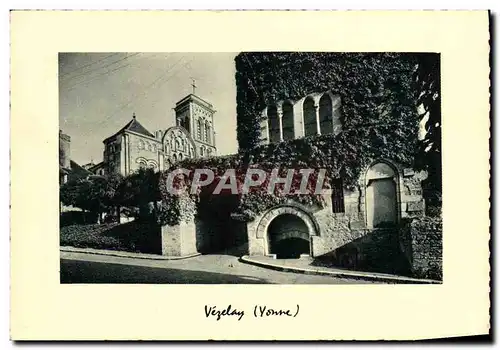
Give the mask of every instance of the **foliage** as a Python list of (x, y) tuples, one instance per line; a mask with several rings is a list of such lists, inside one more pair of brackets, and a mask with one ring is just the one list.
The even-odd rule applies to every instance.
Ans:
[[(349, 131), (354, 138), (350, 142), (353, 147), (360, 148), (366, 143), (372, 146), (383, 146), (385, 142), (384, 135), (398, 133), (416, 137), (417, 118), (415, 104), (418, 96), (413, 83), (413, 75), (415, 67), (415, 58), (406, 54), (389, 53), (373, 54), (351, 53), (273, 52), (269, 53), (241, 53), (236, 59), (238, 138), (240, 149), (249, 149), (255, 147), (258, 143), (261, 113), (266, 106), (285, 99), (297, 100), (310, 93), (330, 90), (341, 97), (344, 130)], [(407, 144), (400, 144), (403, 152), (408, 147), (410, 154), (414, 152), (415, 140)]]
[[(301, 52), (240, 53), (236, 58), (237, 108), (238, 125), (237, 136), (240, 150), (252, 149), (258, 145), (262, 111), (269, 105), (285, 99), (297, 100), (311, 93), (330, 90), (341, 97), (341, 110), (344, 138), (344, 151), (351, 153), (345, 157), (369, 156), (377, 148), (389, 148), (407, 163), (420, 170), (425, 170), (429, 172), (428, 185), (433, 191), (441, 191), (441, 123), (440, 100), (440, 58), (438, 53), (323, 53)], [(424, 116), (429, 118), (425, 124), (426, 136), (421, 142), (417, 141), (418, 124)], [(424, 110), (421, 115), (417, 115), (417, 106)]]
[(60, 214), (60, 227), (78, 224), (86, 224), (97, 223), (97, 216), (93, 213), (73, 210), (71, 211), (65, 211)]
[(159, 228), (157, 226), (134, 222), (124, 224), (78, 225), (73, 225), (62, 227), (60, 231), (60, 246), (70, 246), (84, 248), (104, 249), (146, 253), (159, 254), (158, 247), (161, 247), (160, 239), (161, 240)]
[(60, 189), (60, 197), (63, 204), (70, 205), (98, 214), (106, 212), (114, 212), (115, 207), (141, 208), (140, 218), (144, 218), (154, 211), (147, 207), (151, 203), (155, 203), (161, 199), (158, 187), (158, 174), (150, 169), (141, 169), (136, 172), (124, 178), (117, 174), (110, 174), (106, 176), (91, 176), (85, 179), (80, 179), (72, 181), (62, 185)]
[(126, 206), (134, 206), (139, 207), (150, 202), (155, 202), (161, 199), (158, 187), (158, 173), (156, 173), (151, 169), (139, 169), (139, 170), (123, 179), (117, 188), (115, 201), (121, 205)]
[(63, 184), (60, 188), (60, 196), (61, 202), (65, 205), (69, 205), (80, 208), (87, 211), (99, 214), (110, 210), (115, 204), (115, 198), (116, 190), (121, 180), (120, 175), (112, 174), (106, 177), (100, 176), (93, 176), (83, 179), (79, 179)]
[[(206, 186), (195, 195), (182, 194), (184, 197), (173, 195), (167, 191), (166, 183), (169, 172), (163, 172), (160, 177), (160, 190), (164, 204), (170, 211), (164, 216), (172, 218), (181, 215), (180, 204), (186, 202), (189, 196), (189, 211), (195, 211), (198, 207), (198, 216), (203, 217), (210, 217), (214, 215), (214, 211), (230, 212), (237, 220), (250, 220), (270, 207), (291, 202), (304, 205), (323, 207), (325, 202), (323, 196), (312, 192), (316, 184), (316, 180), (313, 175), (308, 184), (309, 194), (284, 194), (280, 191), (282, 187), (276, 186), (274, 193), (267, 193), (268, 180), (248, 193), (240, 193), (236, 196), (211, 194), (221, 179), (227, 169), (234, 169), (238, 182), (238, 188), (242, 186), (247, 169), (256, 168), (263, 170), (269, 175), (274, 168), (279, 168), (279, 177), (286, 177), (287, 169), (295, 169), (297, 175), (299, 169), (322, 169), (326, 171), (324, 188), (328, 188), (331, 179), (342, 178), (345, 186), (352, 189), (358, 185), (358, 181), (361, 170), (376, 158), (389, 158), (395, 161), (403, 163), (409, 160), (402, 154), (394, 151), (391, 147), (377, 148), (369, 148), (365, 154), (357, 154), (355, 150), (350, 149), (347, 141), (349, 134), (340, 133), (337, 137), (331, 134), (292, 140), (274, 144), (260, 146), (229, 156), (216, 158), (185, 160), (175, 165), (169, 171), (182, 168), (191, 171), (190, 176), (177, 175), (175, 180), (180, 179), (177, 186), (191, 189), (193, 169), (205, 169), (212, 170), (216, 176), (215, 180), (210, 186)], [(187, 217), (191, 217), (195, 214), (191, 213)]]

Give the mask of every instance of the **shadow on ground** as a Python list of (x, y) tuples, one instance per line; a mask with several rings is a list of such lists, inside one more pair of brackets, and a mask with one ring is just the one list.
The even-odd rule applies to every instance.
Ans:
[(167, 268), (161, 268), (142, 266), (133, 266), (120, 264), (61, 259), (60, 283), (98, 283), (115, 284), (119, 283), (134, 284), (235, 284), (267, 284), (272, 283), (260, 278), (208, 272), (204, 271), (186, 270)]
[(315, 258), (311, 264), (312, 266), (331, 267), (341, 268), (356, 271), (385, 273), (411, 277), (410, 266), (400, 249), (397, 230), (389, 229), (379, 229), (371, 232), (326, 254)]

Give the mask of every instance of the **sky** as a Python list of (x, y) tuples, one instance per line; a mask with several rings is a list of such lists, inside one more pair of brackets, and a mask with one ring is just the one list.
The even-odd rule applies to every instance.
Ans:
[(193, 78), (196, 86), (195, 94), (213, 104), (215, 111), (214, 126), (216, 133), (216, 142), (219, 155), (231, 154), (237, 152), (236, 128), (236, 92), (234, 59), (237, 53), (59, 53), (59, 115), (60, 129), (71, 138), (71, 159), (82, 165), (91, 162), (97, 163), (102, 161), (103, 147), (102, 141), (116, 132), (132, 119), (133, 113), (141, 124), (151, 132), (175, 125), (175, 121), (173, 108), (176, 102), (193, 92)]

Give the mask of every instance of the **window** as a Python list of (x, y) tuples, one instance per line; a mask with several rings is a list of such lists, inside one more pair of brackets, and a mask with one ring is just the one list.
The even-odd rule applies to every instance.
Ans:
[(321, 134), (326, 134), (333, 133), (333, 119), (332, 114), (333, 112), (332, 105), (333, 107), (332, 100), (326, 92), (321, 98), (319, 104), (319, 110), (320, 128)]
[(280, 130), (280, 126), (277, 111), (277, 107), (275, 106), (270, 106), (267, 111), (268, 123), (269, 132), (270, 138), (270, 142), (272, 143), (281, 141)]
[(188, 131), (188, 133), (190, 132), (189, 119), (188, 115), (187, 117), (186, 115), (185, 117), (181, 119), (180, 124), (180, 125)]
[(345, 211), (344, 198), (342, 180), (340, 179), (333, 179), (331, 183), (332, 191), (332, 209), (333, 213), (344, 213)]
[(208, 144), (209, 143), (211, 142), (210, 137), (210, 126), (208, 122), (206, 122), (205, 127), (205, 140)]
[(197, 123), (197, 137), (200, 141), (202, 138), (202, 124), (201, 120), (198, 120)]
[(282, 110), (283, 114), (282, 117), (283, 139), (286, 140), (290, 140), (294, 138), (294, 126), (293, 105), (288, 101), (286, 101), (282, 106)]
[(204, 146), (200, 147), (200, 156), (202, 156), (203, 158), (204, 154), (204, 147), (202, 147)]
[(304, 129), (306, 137), (317, 134), (317, 126), (315, 106), (314, 100), (310, 96), (305, 99), (303, 106)]

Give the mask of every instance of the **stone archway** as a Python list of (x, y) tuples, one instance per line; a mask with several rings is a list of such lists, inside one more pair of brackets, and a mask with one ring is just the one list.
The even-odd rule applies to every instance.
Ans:
[(317, 226), (308, 213), (294, 206), (280, 206), (270, 210), (263, 216), (258, 225), (256, 237), (264, 239), (264, 253), (267, 255), (274, 255), (278, 258), (298, 258), (302, 255), (308, 255), (313, 256), (311, 236), (318, 236), (318, 231)]
[(301, 254), (310, 255), (310, 240), (309, 231), (307, 226), (302, 219), (295, 215), (291, 214), (281, 214), (273, 219), (267, 230), (269, 253), (274, 255), (278, 258), (300, 258)]

